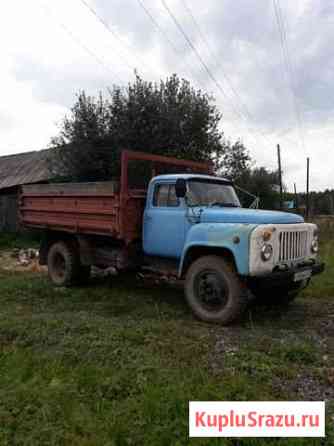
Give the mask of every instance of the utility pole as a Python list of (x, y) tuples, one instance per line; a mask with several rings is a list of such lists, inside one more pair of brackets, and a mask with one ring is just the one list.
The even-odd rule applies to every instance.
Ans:
[(310, 205), (309, 198), (309, 173), (310, 159), (308, 156), (307, 161), (307, 179), (306, 196), (306, 218), (310, 217), (309, 216), (309, 214), (310, 208), (309, 210)]
[(282, 178), (281, 159), (280, 145), (278, 144), (277, 143), (277, 148), (278, 164), (279, 178), (280, 196), (280, 208), (282, 211), (283, 207), (283, 191)]
[(298, 205), (298, 197), (297, 192), (296, 183), (294, 183), (294, 187), (295, 203), (295, 207), (298, 211), (299, 206)]
[(329, 209), (330, 215), (333, 215), (334, 211), (334, 209), (333, 196), (331, 192), (328, 197), (329, 199)]

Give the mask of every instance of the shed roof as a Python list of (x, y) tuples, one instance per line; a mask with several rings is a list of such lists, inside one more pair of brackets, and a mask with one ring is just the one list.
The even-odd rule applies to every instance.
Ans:
[(49, 180), (52, 176), (48, 168), (48, 163), (47, 161), (50, 150), (42, 150), (40, 151), (27, 152), (0, 157), (0, 190), (3, 189), (26, 184), (36, 183)]

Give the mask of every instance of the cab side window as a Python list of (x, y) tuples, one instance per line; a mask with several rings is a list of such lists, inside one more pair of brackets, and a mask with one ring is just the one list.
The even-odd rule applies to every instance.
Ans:
[(153, 205), (157, 207), (175, 207), (179, 206), (179, 200), (176, 196), (175, 189), (175, 185), (173, 184), (159, 184), (155, 186), (153, 201)]

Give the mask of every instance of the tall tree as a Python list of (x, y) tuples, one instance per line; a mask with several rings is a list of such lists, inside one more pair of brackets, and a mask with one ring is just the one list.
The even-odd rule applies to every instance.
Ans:
[(88, 180), (107, 179), (119, 173), (120, 150), (125, 149), (168, 155), (200, 161), (212, 160), (216, 162), (223, 157), (227, 148), (219, 125), (221, 117), (212, 97), (199, 90), (195, 90), (188, 82), (174, 75), (158, 84), (144, 81), (138, 75), (133, 83), (128, 85), (125, 89), (114, 86), (108, 99), (90, 97), (83, 92), (79, 94), (70, 114), (62, 121), (59, 135), (51, 141), (51, 146), (55, 149), (50, 160), (51, 168), (59, 174), (77, 180)]
[[(251, 169), (245, 169), (237, 180), (237, 184), (254, 195), (258, 196), (260, 199), (260, 207), (263, 209), (276, 209), (279, 205), (279, 195), (274, 186), (278, 184), (278, 172), (269, 171), (264, 167), (256, 167)], [(242, 201), (245, 206), (249, 205), (251, 200), (248, 197), (241, 194)]]
[(244, 145), (241, 140), (237, 140), (234, 144), (229, 140), (223, 140), (223, 149), (221, 152), (222, 154), (219, 160), (218, 164), (218, 168), (221, 174), (222, 175), (236, 182), (241, 179), (245, 172), (249, 170), (251, 166), (251, 159), (249, 153), (247, 149)]

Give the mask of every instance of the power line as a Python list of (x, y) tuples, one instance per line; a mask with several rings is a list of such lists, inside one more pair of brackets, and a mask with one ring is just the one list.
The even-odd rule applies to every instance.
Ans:
[[(209, 55), (213, 60), (217, 60), (213, 51), (207, 39), (193, 13), (186, 0), (181, 0), (194, 25), (197, 30), (201, 40), (206, 48)], [(243, 101), (240, 95), (227, 75), (221, 67), (222, 74), (226, 82), (230, 89), (237, 99), (239, 103), (240, 108), (240, 112), (245, 114), (247, 119), (252, 122), (252, 121), (256, 121), (254, 117), (247, 106)], [(269, 144), (271, 144), (264, 133), (262, 131), (258, 131), (261, 135), (266, 141)], [(243, 116), (245, 120), (245, 116), (243, 115)]]
[[(128, 62), (122, 54), (114, 48), (113, 47), (113, 51), (118, 54), (118, 55), (122, 60), (127, 67), (132, 71), (133, 70), (133, 66), (129, 63)], [(80, 0), (92, 13), (93, 11), (89, 5), (85, 2), (82, 0)]]
[[(209, 44), (207, 39), (202, 31), (200, 26), (193, 13), (191, 9), (187, 3), (186, 0), (181, 0), (183, 4), (185, 9), (188, 13), (194, 25), (197, 30), (200, 37), (203, 43), (206, 48), (209, 55), (213, 60), (216, 59), (216, 58)], [(245, 110), (243, 110), (247, 115), (248, 119), (252, 120), (253, 119), (246, 105), (243, 103), (239, 94), (226, 74), (222, 69), (222, 73), (225, 80), (231, 90), (238, 99), (242, 108)]]
[[(182, 26), (164, 0), (161, 0), (161, 2), (164, 7), (181, 34), (182, 34), (187, 43), (194, 53), (207, 74), (211, 80), (216, 86), (224, 97), (225, 99), (229, 100), (229, 98), (219, 83), (216, 79), (207, 65), (188, 36), (184, 30)], [(242, 118), (242, 116), (238, 110), (233, 106), (235, 112), (238, 116)]]
[(78, 38), (64, 23), (58, 20), (55, 20), (55, 17), (53, 13), (49, 7), (44, 4), (42, 6), (47, 13), (53, 17), (53, 18), (57, 23), (59, 27), (65, 31), (68, 36), (79, 46), (87, 53), (92, 57), (94, 58), (96, 62), (115, 77), (120, 84), (124, 83), (123, 82), (119, 76), (104, 62), (104, 60), (97, 55)]
[[(217, 60), (213, 51), (205, 35), (202, 30), (191, 9), (186, 0), (181, 0), (195, 27), (197, 30), (200, 38), (206, 48), (208, 54), (213, 60)], [(249, 121), (255, 121), (254, 117), (247, 106), (243, 101), (240, 95), (229, 78), (225, 71), (221, 67), (221, 71), (225, 81), (235, 96), (239, 103), (240, 109), (246, 116)], [(267, 137), (264, 132), (259, 129), (260, 134), (266, 141), (270, 145), (271, 143)], [(297, 111), (299, 122), (301, 122), (300, 111), (297, 106), (298, 111)], [(291, 63), (291, 70), (293, 70), (293, 66)], [(301, 135), (302, 141), (303, 139), (303, 135)], [(284, 138), (288, 139), (287, 137), (283, 136)], [(301, 128), (303, 126), (300, 124)], [(287, 41), (286, 36), (285, 39)], [(283, 15), (282, 20), (283, 22)]]
[[(115, 77), (120, 84), (124, 83), (117, 74), (106, 64), (102, 58), (101, 58), (88, 47), (62, 22), (58, 21), (58, 24), (69, 36), (78, 45), (87, 53), (94, 58), (96, 62)], [(228, 98), (228, 97), (221, 86), (215, 78), (207, 65), (204, 61), (191, 41), (183, 30), (181, 26), (173, 14), (163, 0), (162, 1), (164, 6), (186, 40), (199, 59), (206, 72), (207, 72), (210, 78), (215, 84), (224, 97)], [(79, 0), (92, 12), (96, 15), (90, 7), (86, 4), (85, 0)], [(47, 10), (54, 18), (54, 14), (51, 12), (50, 8), (43, 4), (44, 9)], [(243, 118), (242, 114), (234, 107), (233, 107), (236, 114), (242, 118)], [(97, 16), (99, 20), (103, 22), (104, 26), (108, 26), (104, 21)], [(113, 33), (111, 29), (109, 30)]]
[(292, 60), (287, 35), (282, 8), (280, 6), (279, 0), (277, 0), (278, 9), (281, 17), (282, 28), (284, 33), (284, 37), (286, 48), (286, 52), (288, 59), (289, 64), (293, 90), (294, 99), (298, 122), (300, 135), (301, 140), (304, 151), (305, 151), (305, 143), (304, 134), (305, 132), (303, 119), (302, 114), (300, 107), (300, 103), (296, 89), (296, 76), (295, 65)]
[[(153, 24), (154, 26), (157, 30), (165, 39), (169, 45), (173, 50), (177, 57), (180, 57), (181, 53), (178, 49), (177, 47), (169, 37), (167, 34), (154, 17), (153, 15), (145, 5), (143, 1), (141, 0), (137, 0), (137, 1), (139, 5), (148, 17)], [(184, 61), (185, 64), (187, 68), (187, 73), (190, 78), (189, 74), (191, 70), (191, 68), (187, 62), (188, 61)], [(201, 88), (205, 88), (205, 86), (201, 81), (197, 80), (197, 82), (203, 87)]]
[(148, 17), (150, 19), (154, 26), (159, 32), (166, 40), (171, 47), (175, 53), (175, 54), (179, 56), (180, 54), (178, 48), (174, 45), (173, 41), (169, 38), (167, 34), (155, 19), (153, 15), (145, 5), (143, 1), (141, 0), (137, 0), (138, 3)]
[(273, 0), (274, 11), (276, 19), (279, 35), (282, 52), (282, 57), (283, 67), (285, 67), (288, 84), (291, 90), (291, 94), (294, 95), (294, 89), (292, 79), (291, 68), (287, 51), (286, 43), (285, 38), (286, 36), (284, 31), (284, 27), (282, 22), (282, 18), (280, 14), (280, 12), (278, 8), (278, 5), (275, 0)]
[(204, 34), (203, 34), (201, 29), (198, 23), (193, 14), (191, 9), (185, 0), (181, 0), (185, 9), (191, 18), (191, 19), (199, 34), (204, 44), (205, 45), (210, 56), (212, 57), (212, 54), (211, 49)]
[(285, 26), (282, 11), (280, 7), (279, 0), (273, 0), (273, 4), (280, 38), (280, 42), (282, 50), (282, 54), (283, 64), (285, 67), (287, 75), (288, 84), (290, 88), (292, 97), (294, 110), (296, 118), (297, 126), (302, 148), (306, 152), (304, 137), (303, 127), (303, 123), (298, 99), (295, 87), (294, 78), (294, 68), (291, 59)]
[[(234, 104), (226, 93), (221, 85), (217, 80), (206, 63), (203, 59), (193, 43), (184, 30), (182, 26), (168, 6), (165, 0), (160, 0), (163, 6), (182, 35), (194, 53), (207, 74), (212, 81), (216, 86), (225, 99), (226, 99), (231, 103), (231, 107), (235, 113), (238, 117), (245, 121), (245, 118), (243, 114)], [(265, 135), (261, 134), (265, 139), (266, 139)], [(267, 144), (271, 144), (269, 140)], [(254, 138), (256, 142), (257, 144), (256, 138)]]
[[(133, 48), (119, 36), (119, 34), (113, 30), (105, 20), (98, 14), (96, 10), (91, 7), (86, 1), (87, 0), (80, 0), (80, 1), (96, 18), (104, 27), (122, 46), (127, 48), (127, 52), (128, 50), (132, 55), (133, 51)], [(133, 54), (136, 59), (145, 67), (147, 71), (152, 72), (152, 68), (148, 66), (144, 60), (140, 58), (135, 54)], [(128, 66), (130, 66), (128, 62), (126, 62)]]

